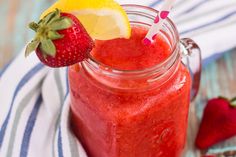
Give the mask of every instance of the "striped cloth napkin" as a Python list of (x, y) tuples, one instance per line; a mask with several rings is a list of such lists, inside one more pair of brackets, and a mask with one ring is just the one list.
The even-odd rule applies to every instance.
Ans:
[[(2, 70), (0, 74), (0, 98), (1, 102), (0, 113), (0, 157), (86, 157), (86, 153), (80, 143), (76, 139), (70, 130), (68, 121), (69, 109), (69, 98), (67, 74), (67, 68), (57, 69), (50, 69), (41, 64), (35, 55), (31, 55), (29, 58), (25, 59), (23, 54), (24, 48), (19, 56), (11, 63)], [(190, 37), (197, 41), (202, 49), (203, 53), (203, 57), (206, 61), (213, 56), (218, 56), (218, 54), (236, 46), (236, 0), (230, 0), (221, 1), (217, 0), (177, 0), (172, 16), (178, 27), (182, 37)], [(158, 9), (162, 1), (147, 0), (143, 1), (135, 0), (129, 0), (129, 3), (133, 3), (151, 6)], [(197, 151), (188, 148), (187, 157), (197, 157)], [(221, 150), (212, 148), (210, 153), (224, 151), (224, 149)], [(120, 3), (127, 3), (127, 0), (119, 0)], [(224, 148), (236, 149), (228, 145)], [(234, 142), (230, 142), (232, 146), (236, 145)], [(192, 133), (189, 137), (194, 137), (194, 133)], [(193, 140), (187, 142), (192, 144)]]

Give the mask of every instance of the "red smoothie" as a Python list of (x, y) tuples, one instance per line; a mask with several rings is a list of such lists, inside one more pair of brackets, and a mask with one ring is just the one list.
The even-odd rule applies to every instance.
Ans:
[(164, 39), (160, 36), (156, 38), (155, 43), (149, 46), (145, 46), (143, 43), (144, 38), (147, 33), (147, 29), (143, 27), (133, 27), (132, 30), (132, 36), (128, 39), (118, 39), (107, 41), (96, 41), (95, 49), (92, 52), (92, 56), (97, 60), (102, 63), (112, 67), (116, 69), (127, 70), (140, 70), (151, 67), (160, 63), (164, 61), (171, 53), (171, 49)]
[(91, 55), (99, 66), (92, 66), (91, 62), (86, 62), (70, 67), (69, 72), (69, 77), (71, 100), (71, 125), (73, 131), (83, 145), (89, 157), (179, 157), (184, 147), (186, 136), (188, 111), (190, 99), (190, 90), (191, 80), (188, 69), (180, 62), (180, 57), (177, 57), (173, 65), (164, 72), (160, 74), (161, 67), (156, 70), (155, 66), (164, 62), (174, 53), (170, 45), (162, 35), (157, 36), (153, 44), (149, 46), (145, 46), (142, 41), (148, 30), (143, 27), (132, 27), (132, 34), (130, 39), (118, 39), (107, 41), (96, 41), (96, 45)]

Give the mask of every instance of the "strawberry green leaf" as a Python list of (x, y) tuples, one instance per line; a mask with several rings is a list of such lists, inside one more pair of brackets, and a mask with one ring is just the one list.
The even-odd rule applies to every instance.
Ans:
[(50, 13), (46, 15), (43, 19), (43, 23), (46, 24), (55, 16), (55, 12), (50, 12)]
[(42, 24), (43, 20), (44, 19), (40, 19), (38, 23), (39, 25)]
[(58, 9), (56, 9), (55, 13), (54, 11), (54, 16), (50, 19), (51, 20), (46, 23), (49, 24), (55, 21), (60, 19), (60, 10)]
[(54, 57), (55, 57), (56, 53), (56, 49), (54, 43), (53, 44), (52, 40), (48, 39), (43, 39), (41, 42), (40, 47), (41, 51), (47, 55)]
[(51, 29), (55, 31), (60, 30), (66, 29), (72, 26), (72, 22), (69, 18), (63, 17), (59, 19), (52, 22), (49, 26)]
[(59, 9), (56, 9), (56, 10), (50, 13), (46, 16), (44, 20), (44, 24), (48, 24), (54, 21), (59, 19), (60, 17), (60, 13)]
[(25, 57), (29, 56), (30, 53), (36, 50), (40, 43), (40, 41), (38, 40), (32, 40), (34, 41), (30, 41), (32, 42), (28, 44), (25, 51)]
[(63, 35), (62, 35), (55, 31), (49, 31), (47, 36), (48, 36), (49, 39), (54, 40), (63, 38)]

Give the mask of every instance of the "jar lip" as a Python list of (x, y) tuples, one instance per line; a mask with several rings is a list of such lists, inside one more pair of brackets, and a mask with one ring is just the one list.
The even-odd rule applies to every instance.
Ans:
[[(134, 70), (124, 70), (116, 68), (113, 67), (105, 64), (97, 60), (89, 53), (88, 59), (87, 59), (83, 62), (86, 62), (96, 67), (103, 67), (103, 69), (109, 69), (109, 71), (112, 70), (112, 73), (123, 74), (137, 74), (151, 72), (155, 70), (159, 71), (163, 70), (163, 67), (168, 67), (168, 68), (173, 65), (175, 60), (178, 56), (180, 54), (176, 51), (179, 41), (180, 41), (178, 32), (176, 26), (170, 18), (168, 17), (165, 21), (170, 25), (176, 39), (176, 40), (173, 45), (172, 52), (171, 50), (171, 55), (166, 58), (165, 60), (158, 64), (147, 68)], [(126, 7), (130, 7), (143, 9), (151, 11), (157, 14), (158, 14), (159, 11), (153, 8), (147, 6), (132, 4), (123, 4), (125, 5), (120, 5), (125, 9)], [(153, 21), (155, 17), (153, 15)], [(152, 16), (151, 14), (150, 16)], [(167, 66), (168, 65), (170, 66)]]

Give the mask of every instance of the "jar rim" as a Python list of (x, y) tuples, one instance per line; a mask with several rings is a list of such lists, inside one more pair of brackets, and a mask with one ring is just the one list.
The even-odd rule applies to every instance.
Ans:
[[(171, 26), (171, 32), (172, 30), (175, 38), (176, 38), (174, 43), (172, 47), (171, 54), (165, 60), (160, 63), (150, 67), (142, 69), (132, 70), (124, 70), (116, 68), (113, 67), (105, 64), (97, 60), (89, 53), (89, 56), (82, 64), (86, 62), (94, 67), (103, 67), (103, 69), (109, 69), (109, 72), (107, 71), (106, 73), (112, 73), (112, 75), (117, 74), (145, 74), (149, 72), (157, 71), (163, 71), (163, 67), (166, 67), (166, 69), (169, 69), (175, 62), (179, 54), (177, 50), (179, 41), (180, 41), (179, 36), (178, 30), (177, 30), (176, 26), (170, 18), (168, 18), (164, 21), (167, 23)], [(123, 4), (125, 5), (121, 5), (125, 10), (127, 12), (126, 8), (131, 8), (142, 9), (153, 12), (154, 13), (157, 15), (159, 12), (159, 11), (153, 8), (147, 6), (132, 4)], [(149, 18), (155, 19), (155, 16), (149, 14)], [(111, 69), (112, 71), (112, 72), (110, 71)]]

